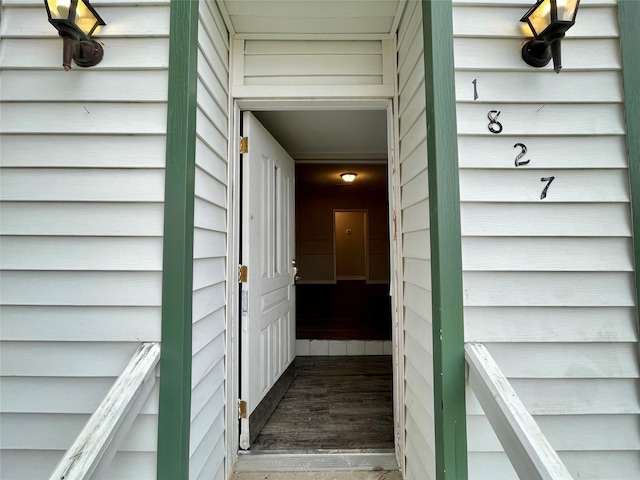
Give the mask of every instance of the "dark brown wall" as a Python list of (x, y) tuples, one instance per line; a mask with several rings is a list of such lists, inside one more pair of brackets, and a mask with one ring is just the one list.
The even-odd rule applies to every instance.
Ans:
[[(334, 210), (365, 209), (368, 211), (369, 282), (389, 283), (389, 246), (388, 203), (386, 165), (372, 165), (296, 164), (296, 257), (302, 278), (301, 283), (329, 283), (335, 280), (333, 227), (334, 223)], [(340, 178), (339, 173), (354, 171), (359, 174), (354, 183), (346, 186)]]

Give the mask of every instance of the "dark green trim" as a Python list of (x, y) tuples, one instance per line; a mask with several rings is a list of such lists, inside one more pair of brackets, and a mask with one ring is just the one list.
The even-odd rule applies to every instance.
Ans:
[[(640, 29), (637, 22), (640, 18), (640, 2), (636, 0), (619, 0), (619, 20), (623, 75), (623, 81), (626, 123), (626, 136), (628, 153), (631, 199), (631, 209), (635, 258), (635, 277), (637, 314), (640, 309), (640, 274), (639, 270), (640, 254)], [(640, 315), (636, 315), (639, 329), (640, 327)]]
[(162, 319), (157, 467), (157, 480), (186, 480), (189, 476), (189, 448), (191, 401), (192, 319), (193, 268), (194, 193), (196, 125), (196, 114), (198, 1), (187, 1), (180, 0), (170, 2), (170, 30), (167, 129), (163, 259), (162, 304)]
[(423, 11), (424, 51), (427, 130), (431, 256), (434, 381), (434, 409), (436, 456), (436, 479), (441, 480), (467, 480), (467, 459), (463, 317), (462, 270), (456, 111), (454, 72), (452, 1), (426, 0), (422, 3)]

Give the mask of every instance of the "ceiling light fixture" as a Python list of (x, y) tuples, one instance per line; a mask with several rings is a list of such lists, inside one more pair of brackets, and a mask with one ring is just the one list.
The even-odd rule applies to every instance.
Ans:
[(357, 173), (349, 172), (345, 172), (347, 173), (343, 173), (340, 175), (343, 181), (348, 183), (352, 183), (355, 179), (357, 177)]

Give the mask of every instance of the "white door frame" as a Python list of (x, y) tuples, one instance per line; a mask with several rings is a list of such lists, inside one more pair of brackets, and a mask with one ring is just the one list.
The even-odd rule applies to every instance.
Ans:
[(398, 463), (404, 471), (404, 431), (405, 427), (404, 408), (404, 362), (402, 282), (402, 262), (400, 216), (400, 174), (398, 148), (397, 102), (390, 99), (318, 99), (308, 100), (270, 98), (266, 99), (232, 99), (229, 122), (231, 134), (229, 144), (228, 229), (227, 280), (227, 354), (226, 375), (227, 380), (226, 443), (226, 471), (230, 472), (237, 458), (239, 447), (238, 410), (240, 365), (239, 361), (240, 301), (241, 292), (238, 277), (240, 234), (240, 151), (239, 147), (241, 110), (264, 111), (293, 110), (383, 110), (387, 111), (389, 206), (390, 245), (390, 287), (392, 295), (392, 320), (394, 424), (395, 448)]

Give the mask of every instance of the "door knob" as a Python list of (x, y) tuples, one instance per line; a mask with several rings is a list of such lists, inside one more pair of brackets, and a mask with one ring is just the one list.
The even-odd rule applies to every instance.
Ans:
[(299, 274), (299, 270), (295, 259), (293, 259), (292, 262), (292, 277), (294, 285), (295, 283), (295, 282), (301, 279), (301, 276)]

